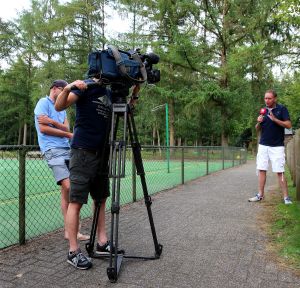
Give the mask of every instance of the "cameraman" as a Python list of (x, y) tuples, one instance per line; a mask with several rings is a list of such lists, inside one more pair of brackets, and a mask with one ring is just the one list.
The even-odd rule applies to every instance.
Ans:
[[(106, 198), (110, 195), (109, 190), (108, 167), (109, 153), (107, 139), (110, 129), (112, 98), (112, 92), (104, 86), (98, 85), (94, 85), (88, 88), (88, 84), (95, 84), (100, 79), (95, 78), (86, 80), (77, 80), (67, 85), (59, 95), (55, 104), (55, 110), (62, 111), (76, 102), (76, 117), (74, 130), (74, 134), (71, 144), (70, 173), (70, 201), (67, 214), (67, 229), (69, 236), (69, 251), (67, 259), (68, 263), (79, 269), (88, 269), (92, 267), (91, 260), (81, 253), (76, 237), (78, 226), (79, 216), (82, 205), (87, 203), (88, 199), (88, 194), (90, 193), (94, 201), (100, 202), (100, 209), (97, 227), (97, 242), (96, 254), (109, 254), (112, 247), (107, 237), (105, 225), (105, 208)], [(132, 105), (137, 98), (137, 94), (139, 90), (139, 86), (135, 86), (131, 102)], [(75, 85), (76, 89), (72, 89)], [(127, 96), (126, 91), (123, 91)]]

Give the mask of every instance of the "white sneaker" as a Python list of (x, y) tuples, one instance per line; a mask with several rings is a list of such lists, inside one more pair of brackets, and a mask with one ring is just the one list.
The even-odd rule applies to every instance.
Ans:
[(248, 199), (249, 202), (257, 202), (263, 200), (264, 197), (262, 196), (258, 193), (253, 197)]
[(290, 198), (289, 197), (285, 197), (287, 198), (284, 198), (284, 202), (286, 205), (293, 204)]

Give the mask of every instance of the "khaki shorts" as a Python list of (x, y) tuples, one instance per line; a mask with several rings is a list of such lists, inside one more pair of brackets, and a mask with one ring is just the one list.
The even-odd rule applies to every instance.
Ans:
[(107, 198), (110, 194), (109, 189), (108, 166), (108, 160), (109, 152), (105, 153), (102, 160), (102, 151), (98, 152), (98, 153), (91, 151), (80, 149), (75, 149), (71, 148), (71, 155), (69, 167), (70, 171), (70, 202), (74, 202), (83, 204), (87, 204), (89, 192), (93, 199), (97, 201)]
[(53, 148), (46, 151), (43, 156), (44, 158), (47, 162), (48, 166), (52, 169), (55, 180), (58, 185), (61, 185), (62, 180), (69, 178), (69, 171), (68, 167), (70, 156), (70, 149), (68, 148)]
[(262, 170), (267, 171), (269, 166), (269, 161), (271, 162), (272, 166), (272, 171), (276, 173), (281, 173), (285, 171), (285, 150), (284, 146), (276, 147), (272, 147), (259, 144), (256, 162), (257, 166), (257, 170)]

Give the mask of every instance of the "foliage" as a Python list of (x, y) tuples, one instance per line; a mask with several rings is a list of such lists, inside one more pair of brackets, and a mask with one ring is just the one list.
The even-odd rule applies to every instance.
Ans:
[[(166, 141), (165, 116), (164, 108), (151, 113), (152, 108), (168, 103), (169, 107), (170, 143), (173, 145), (186, 143), (198, 145), (247, 145), (256, 140), (254, 128), (257, 112), (263, 103), (264, 90), (274, 87), (280, 91), (280, 99), (289, 109), (294, 126), (299, 125), (299, 73), (276, 80), (272, 72), (274, 66), (286, 67), (286, 58), (297, 69), (299, 50), (299, 11), (296, 1), (290, 0), (279, 2), (275, 0), (227, 0), (223, 1), (159, 0), (121, 0), (109, 1), (103, 0), (69, 1), (63, 5), (57, 0), (32, 0), (30, 9), (22, 11), (15, 20), (6, 22), (0, 19), (1, 41), (0, 54), (4, 64), (0, 73), (1, 108), (0, 144), (20, 144), (24, 134), (30, 144), (37, 144), (33, 121), (33, 109), (39, 98), (49, 93), (49, 86), (52, 81), (60, 78), (71, 81), (85, 77), (88, 53), (94, 49), (101, 49), (106, 44), (112, 43), (125, 50), (139, 48), (144, 52), (153, 51), (160, 55), (160, 61), (156, 68), (161, 69), (161, 81), (154, 86), (147, 85), (141, 90), (139, 104), (136, 109), (136, 118), (142, 144), (151, 144), (159, 139), (163, 145)], [(105, 33), (106, 21), (110, 16), (107, 8), (114, 9), (130, 22), (131, 30), (126, 33), (119, 33), (117, 38)], [(68, 110), (72, 127), (74, 118), (74, 108)], [(29, 133), (26, 137), (25, 129), (29, 129)]]

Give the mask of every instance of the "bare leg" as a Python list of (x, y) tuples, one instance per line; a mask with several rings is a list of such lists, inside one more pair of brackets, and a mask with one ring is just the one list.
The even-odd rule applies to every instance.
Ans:
[(78, 249), (79, 248), (77, 240), (78, 229), (79, 225), (79, 220), (80, 210), (82, 206), (82, 204), (80, 203), (70, 202), (68, 208), (66, 222), (67, 234), (68, 232), (69, 239), (70, 251), (74, 251)]
[(266, 171), (264, 170), (259, 170), (259, 176), (258, 174), (259, 182), (259, 192), (260, 196), (262, 196), (263, 198), (264, 194), (264, 189), (266, 181)]
[(69, 203), (69, 195), (70, 183), (69, 178), (68, 178), (61, 180), (61, 209), (63, 216), (64, 219), (65, 235), (66, 240), (68, 237), (66, 230), (66, 223), (67, 211)]
[(101, 202), (100, 208), (98, 221), (97, 226), (97, 230), (98, 242), (102, 244), (102, 245), (106, 243), (108, 239), (107, 238), (105, 223), (105, 213), (106, 199), (102, 199)]
[(285, 179), (284, 173), (277, 173), (279, 184), (279, 185), (281, 188), (284, 198), (288, 197), (288, 190), (286, 178)]

